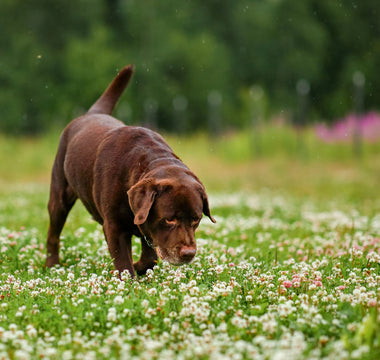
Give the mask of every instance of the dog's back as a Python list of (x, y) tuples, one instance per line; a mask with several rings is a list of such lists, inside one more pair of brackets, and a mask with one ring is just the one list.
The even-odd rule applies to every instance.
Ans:
[[(97, 213), (92, 204), (92, 194), (93, 170), (97, 152), (100, 144), (108, 135), (110, 131), (125, 126), (122, 122), (111, 116), (113, 110), (120, 97), (128, 84), (133, 72), (133, 68), (130, 64), (121, 70), (101, 96), (90, 108), (86, 114), (73, 120), (67, 126), (62, 133), (52, 176), (62, 185), (68, 183), (95, 218), (98, 218)], [(78, 172), (79, 167), (82, 170)]]

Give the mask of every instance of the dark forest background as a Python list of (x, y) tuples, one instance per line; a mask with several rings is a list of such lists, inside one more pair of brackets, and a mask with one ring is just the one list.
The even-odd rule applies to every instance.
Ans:
[[(258, 108), (266, 120), (280, 113), (285, 119), (294, 119), (299, 101), (296, 88), (308, 90), (307, 121), (323, 120), (328, 122), (352, 110), (354, 101), (353, 76), (359, 74), (365, 81), (363, 106), (365, 110), (378, 109), (380, 102), (380, 4), (378, 0), (349, 1), (345, 0), (186, 0), (182, 1), (170, 0), (0, 0), (0, 131), (4, 133), (33, 134), (44, 132), (57, 125), (61, 126), (87, 109), (103, 91), (121, 67), (134, 62), (136, 71), (133, 80), (115, 114), (127, 123), (147, 123), (171, 131), (190, 131), (204, 128), (212, 131), (217, 127), (243, 127), (250, 123), (254, 108)], [(215, 117), (221, 124), (210, 122)]]

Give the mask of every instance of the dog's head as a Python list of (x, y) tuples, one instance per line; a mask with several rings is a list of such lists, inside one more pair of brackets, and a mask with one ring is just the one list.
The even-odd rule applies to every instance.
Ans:
[(209, 217), (213, 223), (215, 221), (210, 212), (207, 195), (202, 184), (194, 178), (188, 178), (184, 179), (160, 179), (162, 180), (150, 179), (142, 180), (129, 189), (128, 193), (129, 203), (134, 215), (134, 224), (139, 226), (144, 235), (148, 237), (152, 240), (158, 256), (172, 264), (179, 265), (191, 262), (196, 254), (196, 249), (195, 232), (201, 220), (203, 214)]

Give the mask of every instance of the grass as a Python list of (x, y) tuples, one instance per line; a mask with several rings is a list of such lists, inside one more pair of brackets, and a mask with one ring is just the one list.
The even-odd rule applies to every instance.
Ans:
[[(186, 163), (201, 177), (209, 191), (212, 211), (217, 220), (216, 224), (203, 220), (197, 234), (199, 250), (195, 261), (188, 266), (175, 267), (160, 261), (153, 272), (132, 282), (118, 280), (100, 228), (78, 203), (70, 215), (62, 237), (61, 266), (49, 270), (44, 268), (45, 254), (44, 245), (47, 227), (47, 204), (49, 174), (58, 137), (54, 135), (40, 139), (0, 139), (0, 358), (9, 359), (121, 359), (125, 358), (210, 359), (377, 359), (380, 355), (379, 309), (380, 305), (380, 217), (376, 183), (380, 167), (377, 144), (366, 144), (362, 159), (352, 159), (350, 146), (346, 144), (325, 148), (309, 132), (304, 136), (307, 155), (296, 152), (295, 135), (288, 129), (269, 128), (262, 136), (262, 154), (251, 153), (249, 134), (231, 134), (219, 139), (210, 139), (202, 135), (186, 138), (169, 137), (169, 142)], [(136, 238), (133, 243), (133, 252), (136, 260), (141, 248)]]
[[(356, 203), (364, 203), (363, 208), (372, 206), (379, 210), (379, 203), (375, 201), (373, 195), (377, 190), (380, 173), (380, 143), (363, 143), (363, 155), (359, 158), (353, 156), (351, 143), (326, 144), (317, 139), (311, 129), (307, 129), (302, 133), (301, 142), (293, 129), (283, 126), (267, 126), (260, 129), (259, 136), (253, 136), (252, 132), (228, 133), (216, 140), (201, 134), (180, 138), (169, 135), (165, 137), (176, 152), (184, 161), (202, 180), (211, 191), (255, 191), (267, 188), (275, 192), (283, 192), (302, 197), (310, 197), (323, 200), (339, 199)], [(59, 139), (60, 129), (44, 137), (23, 139), (5, 137), (0, 135), (0, 182), (6, 186), (13, 183), (49, 183), (51, 169)], [(257, 138), (261, 144), (259, 153), (254, 145)]]

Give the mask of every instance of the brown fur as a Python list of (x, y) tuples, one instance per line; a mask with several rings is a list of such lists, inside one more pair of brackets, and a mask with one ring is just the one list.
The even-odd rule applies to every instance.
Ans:
[[(174, 264), (181, 264), (190, 262), (196, 254), (195, 232), (203, 213), (215, 222), (210, 213), (207, 196), (204, 187), (197, 177), (184, 165), (160, 135), (146, 128), (127, 126), (110, 115), (120, 96), (127, 85), (133, 73), (133, 66), (127, 66), (117, 76), (99, 99), (84, 116), (74, 119), (63, 131), (52, 171), (50, 197), (48, 206), (50, 219), (47, 241), (48, 258), (45, 264), (49, 267), (59, 263), (59, 237), (69, 212), (77, 199), (81, 200), (94, 219), (102, 225), (115, 268), (120, 272), (128, 270), (133, 278), (136, 273), (143, 274), (155, 265), (157, 258), (156, 251), (147, 244), (144, 237), (151, 241), (161, 257)], [(133, 235), (141, 237), (142, 249), (140, 260), (133, 264), (131, 249), (131, 239)]]

